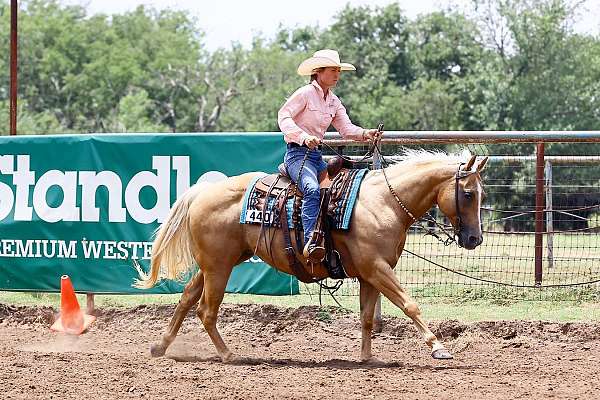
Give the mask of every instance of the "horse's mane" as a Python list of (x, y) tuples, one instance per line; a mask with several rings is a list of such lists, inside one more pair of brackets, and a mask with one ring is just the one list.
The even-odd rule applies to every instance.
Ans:
[(431, 150), (407, 148), (402, 148), (400, 152), (396, 156), (401, 159), (400, 163), (422, 163), (434, 161), (444, 161), (450, 163), (458, 163), (467, 160), (472, 156), (468, 149), (464, 149), (459, 153), (447, 153), (440, 150)]

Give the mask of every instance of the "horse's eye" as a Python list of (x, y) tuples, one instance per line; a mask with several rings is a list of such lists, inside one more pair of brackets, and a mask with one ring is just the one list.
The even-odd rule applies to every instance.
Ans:
[(465, 192), (464, 195), (464, 197), (468, 200), (472, 199), (472, 197), (473, 197), (471, 192)]

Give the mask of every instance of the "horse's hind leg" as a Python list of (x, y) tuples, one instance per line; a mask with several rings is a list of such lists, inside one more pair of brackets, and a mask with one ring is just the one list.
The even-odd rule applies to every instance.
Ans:
[(371, 336), (373, 328), (373, 319), (375, 307), (379, 293), (371, 284), (360, 278), (360, 313), (362, 337), (361, 348), (361, 361), (368, 361), (372, 359), (371, 344)]
[(189, 310), (193, 306), (198, 302), (202, 294), (204, 286), (204, 277), (202, 271), (199, 271), (188, 283), (185, 287), (183, 293), (172, 317), (166, 332), (163, 335), (160, 343), (154, 344), (151, 347), (151, 356), (156, 357), (163, 356), (165, 353), (169, 345), (174, 341), (183, 321)]
[(214, 345), (222, 361), (227, 362), (233, 360), (233, 355), (224, 342), (216, 327), (219, 308), (223, 299), (225, 290), (232, 268), (224, 267), (216, 270), (205, 271), (205, 278), (204, 289), (198, 306), (197, 313)]

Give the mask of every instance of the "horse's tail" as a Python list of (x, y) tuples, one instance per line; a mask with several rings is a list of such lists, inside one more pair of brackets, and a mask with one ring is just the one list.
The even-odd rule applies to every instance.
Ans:
[(147, 289), (153, 287), (160, 278), (178, 279), (191, 268), (194, 262), (188, 215), (191, 204), (205, 183), (194, 185), (183, 194), (175, 203), (169, 213), (167, 218), (155, 232), (155, 239), (152, 246), (151, 269), (147, 274), (141, 268), (137, 268), (139, 277), (134, 284), (134, 288)]

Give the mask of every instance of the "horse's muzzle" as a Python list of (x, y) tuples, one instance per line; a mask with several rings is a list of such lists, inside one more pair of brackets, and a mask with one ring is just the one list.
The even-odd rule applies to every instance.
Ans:
[(458, 236), (460, 237), (458, 242), (459, 246), (466, 248), (464, 249), (472, 250), (476, 248), (478, 246), (483, 242), (483, 236), (481, 235), (462, 234)]

